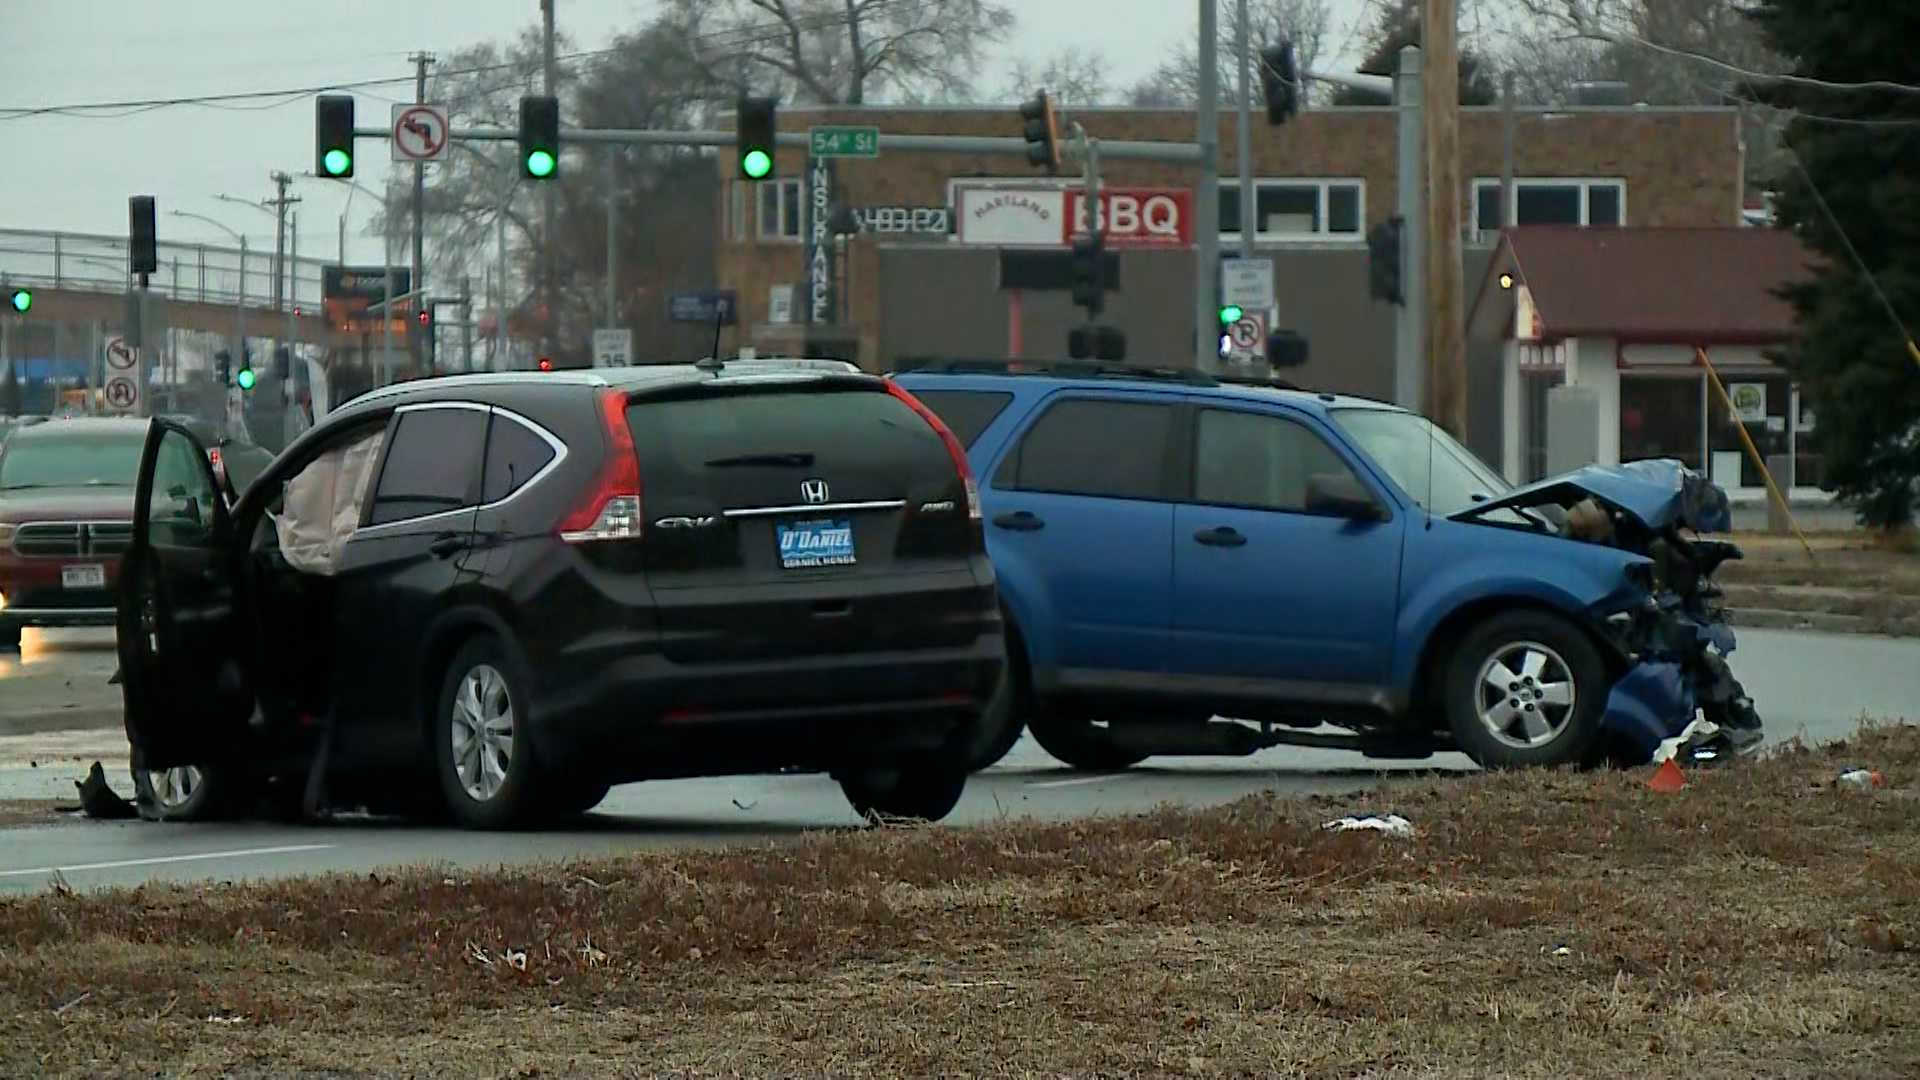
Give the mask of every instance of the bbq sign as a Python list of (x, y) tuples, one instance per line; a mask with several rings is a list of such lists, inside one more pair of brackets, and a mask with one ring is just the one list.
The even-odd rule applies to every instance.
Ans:
[[(971, 184), (955, 183), (955, 210), (959, 243), (990, 246), (1056, 248), (1070, 245), (1074, 238), (1085, 234), (1085, 192), (1083, 187), (992, 184)], [(1182, 188), (1102, 188), (1099, 193), (1097, 216), (1110, 248), (1184, 248), (1193, 244), (1192, 191)]]

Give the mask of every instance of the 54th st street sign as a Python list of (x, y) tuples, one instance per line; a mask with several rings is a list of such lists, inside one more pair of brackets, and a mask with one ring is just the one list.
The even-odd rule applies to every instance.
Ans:
[(879, 154), (880, 131), (877, 126), (836, 126), (814, 126), (809, 129), (809, 150), (812, 157), (825, 157), (877, 158)]

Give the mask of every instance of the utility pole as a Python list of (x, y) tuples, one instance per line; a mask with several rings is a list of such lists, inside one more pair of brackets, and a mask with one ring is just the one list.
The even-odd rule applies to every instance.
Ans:
[[(426, 285), (424, 259), (424, 163), (416, 162), (413, 167), (414, 173), (412, 207), (413, 226), (412, 275), (411, 288), (424, 298)], [(409, 59), (416, 67), (416, 104), (426, 104), (426, 68), (435, 61), (433, 55), (423, 51), (412, 54)], [(420, 366), (420, 335), (410, 335), (414, 342), (412, 353), (416, 368)], [(392, 312), (386, 311), (384, 316), (391, 320)]]
[(607, 204), (606, 223), (606, 315), (603, 327), (616, 328), (618, 324), (618, 314), (616, 308), (616, 236), (618, 204), (617, 199), (617, 163), (619, 156), (619, 148), (609, 147), (606, 159)]
[(1403, 408), (1422, 413), (1427, 410), (1425, 388), (1427, 382), (1425, 284), (1427, 273), (1424, 241), (1427, 222), (1428, 192), (1424, 153), (1424, 132), (1422, 52), (1417, 46), (1407, 45), (1400, 50), (1394, 86), (1398, 141), (1398, 215), (1402, 218), (1401, 237), (1402, 304), (1396, 309), (1394, 402)]
[(1240, 252), (1241, 258), (1250, 259), (1254, 256), (1255, 218), (1253, 211), (1258, 201), (1253, 190), (1250, 124), (1251, 93), (1250, 82), (1250, 62), (1251, 40), (1247, 0), (1237, 0), (1237, 36), (1239, 52), (1239, 84), (1237, 116), (1237, 148)]
[(275, 310), (281, 310), (286, 303), (287, 293), (283, 280), (286, 275), (286, 233), (288, 209), (302, 200), (298, 196), (288, 196), (287, 190), (293, 178), (287, 172), (275, 171), (269, 175), (277, 190), (276, 196), (265, 203), (276, 213), (276, 242), (273, 269), (272, 301)]
[(472, 334), (474, 321), (472, 288), (470, 275), (463, 274), (461, 281), (462, 341), (463, 371), (473, 372), (473, 345)]
[[(546, 316), (542, 321), (543, 352), (551, 351), (553, 344), (553, 329), (556, 310), (553, 300), (554, 260), (552, 239), (556, 217), (555, 184), (543, 184), (541, 255), (541, 296)], [(543, 94), (552, 97), (556, 95), (555, 0), (541, 0), (543, 27)]]
[[(1213, 307), (1219, 272), (1219, 178), (1218, 155), (1219, 132), (1218, 109), (1219, 102), (1217, 0), (1199, 0), (1199, 91), (1197, 131), (1198, 157), (1196, 275), (1192, 307), (1196, 368), (1206, 373), (1218, 368), (1218, 326)], [(1242, 192), (1243, 229), (1248, 196)]]
[(1515, 120), (1514, 101), (1515, 73), (1509, 69), (1502, 77), (1502, 127), (1503, 147), (1501, 185), (1499, 206), (1495, 221), (1497, 228), (1504, 229), (1514, 216), (1515, 180)]
[(1424, 0), (1422, 30), (1425, 47), (1424, 95), (1428, 174), (1427, 294), (1431, 419), (1460, 439), (1466, 435), (1466, 375), (1464, 333), (1461, 203), (1458, 116), (1458, 57), (1456, 0)]

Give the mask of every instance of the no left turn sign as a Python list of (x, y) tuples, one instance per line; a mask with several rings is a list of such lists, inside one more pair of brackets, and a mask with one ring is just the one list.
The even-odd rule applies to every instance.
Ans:
[(415, 104), (398, 104), (393, 107), (391, 136), (392, 160), (403, 162), (440, 161), (446, 157), (449, 145), (449, 128), (446, 111), (442, 106)]

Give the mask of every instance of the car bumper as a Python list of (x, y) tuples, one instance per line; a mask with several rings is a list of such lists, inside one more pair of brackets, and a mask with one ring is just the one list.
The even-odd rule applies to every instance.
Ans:
[[(66, 562), (58, 560), (20, 560), (0, 563), (0, 624), (43, 627), (110, 626), (116, 621), (118, 561), (104, 561), (106, 587), (69, 589), (63, 586), (62, 569)], [(92, 565), (102, 565), (103, 560), (91, 560)], [(76, 564), (89, 560), (71, 560)]]
[(532, 726), (539, 758), (568, 773), (586, 772), (611, 781), (750, 773), (789, 768), (830, 770), (914, 754), (959, 754), (999, 683), (1005, 662), (1002, 637), (993, 633), (963, 647), (818, 656), (719, 664), (683, 665), (666, 659), (653, 649), (626, 649), (605, 658), (584, 679), (544, 680)]

